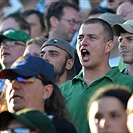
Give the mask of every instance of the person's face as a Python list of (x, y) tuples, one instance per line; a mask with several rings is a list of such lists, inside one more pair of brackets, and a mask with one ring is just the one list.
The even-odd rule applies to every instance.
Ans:
[(43, 59), (47, 61), (54, 66), (54, 71), (56, 75), (57, 76), (61, 76), (64, 72), (66, 68), (66, 52), (63, 50), (57, 47), (53, 46), (47, 46), (45, 47), (41, 50), (41, 54), (40, 54)]
[(125, 33), (121, 33), (119, 39), (118, 38), (119, 42), (119, 50), (122, 57), (124, 63), (131, 64), (133, 64), (133, 34)]
[(108, 54), (110, 50), (108, 46), (109, 42), (106, 42), (103, 35), (106, 33), (103, 33), (103, 27), (99, 24), (89, 24), (87, 25), (81, 25), (79, 32), (79, 34), (77, 38), (77, 51), (81, 64), (85, 67), (91, 68), (98, 67), (103, 63), (108, 60), (107, 54)]
[(88, 116), (89, 123), (90, 129), (92, 133), (124, 133), (128, 133), (127, 127), (126, 124), (127, 117), (126, 116), (126, 112), (123, 105), (122, 104), (117, 98), (111, 97), (103, 97), (96, 101), (95, 101), (91, 104)]
[(6, 80), (6, 86), (7, 84), (6, 92), (6, 96), (7, 104), (9, 112), (15, 112), (22, 109), (26, 108), (30, 108), (37, 109), (41, 111), (44, 111), (44, 97), (45, 91), (44, 91), (46, 86), (43, 85), (41, 80), (37, 78), (34, 78), (36, 79), (32, 81), (34, 82), (29, 82), (23, 83), (25, 82), (20, 82), (17, 80), (16, 79), (12, 80)]
[(41, 47), (41, 45), (32, 43), (33, 44), (28, 45), (25, 50), (24, 53), (24, 55), (28, 54), (36, 56), (39, 56)]
[[(56, 33), (64, 39), (68, 41), (69, 42), (71, 41), (75, 33), (78, 29), (79, 25), (79, 20), (80, 22), (79, 18), (79, 14), (78, 11), (70, 7), (65, 7), (63, 10), (64, 14), (60, 19), (59, 21), (58, 19), (58, 24), (56, 28)], [(74, 21), (75, 23), (76, 24), (72, 25), (67, 21)]]
[[(27, 46), (23, 43), (25, 42), (19, 41), (15, 41), (16, 43), (15, 45), (10, 46), (5, 43), (7, 43), (12, 40), (8, 40), (6, 39), (2, 41), (5, 42), (1, 45), (0, 46), (0, 56), (1, 64), (7, 68), (9, 68), (16, 59), (22, 55), (26, 47)], [(22, 45), (17, 44), (17, 43), (24, 44)]]
[(126, 20), (133, 19), (133, 4), (130, 4), (129, 2), (125, 2), (121, 4), (117, 9), (116, 14), (120, 15)]
[[(24, 125), (22, 123), (15, 119), (12, 119), (9, 124), (7, 128), (9, 130), (14, 130), (15, 133), (19, 133), (23, 131), (23, 133), (25, 132), (26, 133), (40, 133), (36, 130), (33, 130), (32, 128), (32, 130)], [(3, 133), (4, 133), (4, 132), (3, 131)]]
[(130, 133), (133, 133), (133, 125), (132, 127), (133, 121), (133, 95), (132, 95), (128, 102), (127, 107), (127, 126)]
[(36, 37), (44, 35), (43, 34), (41, 30), (41, 26), (38, 16), (36, 14), (32, 14), (30, 15), (25, 18), (28, 23), (30, 24), (31, 28), (31, 38), (35, 38)]
[(5, 19), (0, 25), (0, 33), (2, 33), (6, 31), (7, 30), (12, 29), (19, 30), (20, 29), (20, 25), (15, 21), (15, 19), (10, 17), (10, 18)]

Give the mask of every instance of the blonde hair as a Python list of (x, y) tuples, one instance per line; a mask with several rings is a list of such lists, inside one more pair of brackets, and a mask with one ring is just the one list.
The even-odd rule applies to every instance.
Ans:
[(34, 43), (41, 46), (45, 43), (48, 39), (42, 36), (40, 37), (33, 38), (26, 42), (26, 46), (31, 45), (33, 43)]

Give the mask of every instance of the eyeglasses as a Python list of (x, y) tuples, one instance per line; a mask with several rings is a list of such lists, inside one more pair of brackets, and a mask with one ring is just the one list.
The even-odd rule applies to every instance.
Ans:
[(81, 23), (79, 22), (78, 22), (74, 19), (68, 20), (70, 19), (59, 18), (59, 19), (67, 21), (71, 26), (79, 25)]
[(133, 36), (121, 37), (121, 35), (118, 39), (118, 42), (122, 42), (124, 39), (129, 43), (133, 42)]
[(26, 127), (17, 127), (19, 128), (9, 129), (6, 130), (0, 132), (2, 133), (30, 133), (31, 131), (32, 130)]
[(3, 41), (0, 43), (0, 47), (1, 46), (5, 44), (9, 46), (13, 46), (17, 44), (23, 46), (25, 46), (25, 44), (19, 43), (18, 42), (9, 40), (10, 41)]

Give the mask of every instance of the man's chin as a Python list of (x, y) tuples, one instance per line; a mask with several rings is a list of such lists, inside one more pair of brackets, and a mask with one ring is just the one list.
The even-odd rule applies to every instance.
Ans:
[(14, 104), (13, 104), (8, 107), (9, 112), (16, 112), (24, 108), (25, 108), (25, 107), (17, 103), (16, 103)]

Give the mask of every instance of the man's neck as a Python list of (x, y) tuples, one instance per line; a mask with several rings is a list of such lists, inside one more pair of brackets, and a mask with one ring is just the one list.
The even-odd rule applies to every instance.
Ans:
[(56, 33), (55, 29), (53, 29), (49, 31), (49, 35), (48, 38), (49, 40), (55, 38), (60, 38), (58, 34)]
[(56, 85), (59, 86), (64, 83), (68, 81), (67, 79), (67, 75), (64, 73), (60, 76), (56, 75)]
[(128, 63), (127, 67), (128, 73), (129, 76), (133, 76), (133, 64), (129, 65)]
[(107, 66), (99, 68), (93, 69), (95, 68), (91, 69), (86, 69), (88, 68), (83, 69), (83, 78), (87, 84), (88, 85), (89, 85), (99, 78), (103, 77), (105, 74), (111, 70), (111, 68), (108, 64)]
[(2, 65), (2, 69), (7, 69), (11, 67), (11, 65)]
[(119, 52), (118, 48), (114, 47), (111, 51), (110, 54), (110, 58), (109, 56), (110, 59), (115, 58), (119, 56), (120, 56), (120, 52)]

